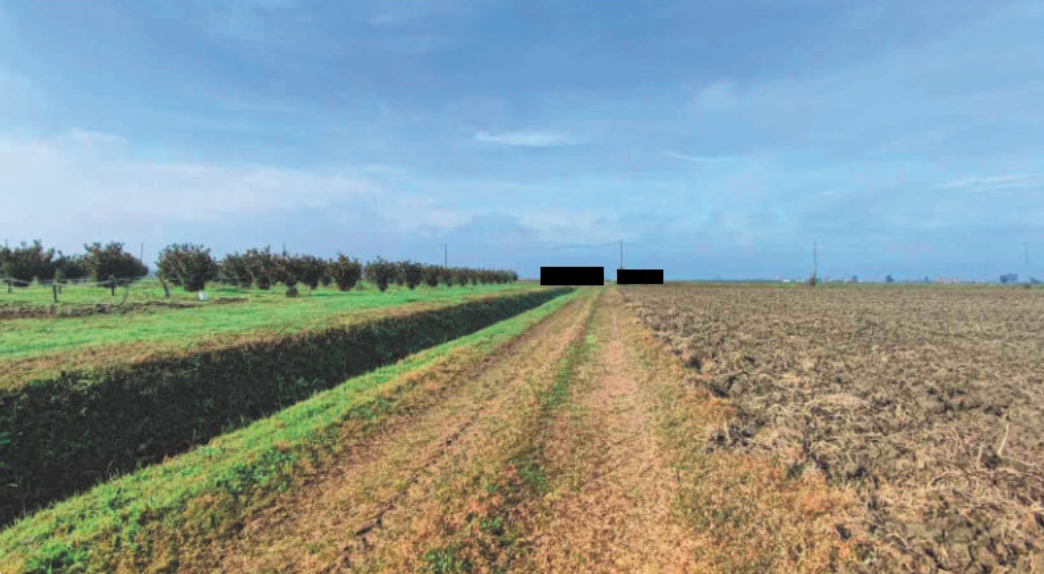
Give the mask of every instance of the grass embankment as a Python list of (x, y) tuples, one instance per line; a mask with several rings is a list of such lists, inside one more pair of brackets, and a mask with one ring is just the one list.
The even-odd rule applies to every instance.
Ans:
[(417, 353), (391, 366), (360, 376), (242, 429), (224, 435), (201, 447), (165, 462), (113, 480), (23, 520), (0, 533), (0, 570), (33, 574), (47, 572), (124, 572), (171, 571), (178, 568), (181, 550), (190, 541), (205, 541), (241, 527), (244, 517), (293, 485), (299, 477), (330, 462), (354, 439), (374, 433), (391, 417), (424, 404), (427, 380), (447, 370), (458, 372), (481, 361), (580, 295), (574, 292), (463, 338)]
[(3, 320), (0, 332), (0, 386), (17, 384), (42, 372), (104, 363), (108, 358), (120, 363), (134, 358), (235, 344), (245, 339), (282, 335), (346, 324), (367, 317), (360, 312), (407, 306), (442, 306), (454, 304), (476, 297), (534, 289), (530, 284), (506, 284), (445, 288), (419, 287), (415, 290), (391, 287), (384, 293), (374, 290), (342, 292), (324, 288), (292, 299), (257, 290), (250, 290), (247, 301), (235, 304), (221, 304), (214, 300), (187, 308), (156, 308), (145, 311), (120, 315), (103, 314), (66, 318), (32, 318)]
[(528, 290), (496, 293), (455, 304), (389, 314), (381, 318), (248, 342), (233, 346), (84, 370), (71, 370), (0, 393), (0, 522), (116, 474), (179, 452), (326, 389), (350, 377), (483, 328), (548, 301), (565, 290)]

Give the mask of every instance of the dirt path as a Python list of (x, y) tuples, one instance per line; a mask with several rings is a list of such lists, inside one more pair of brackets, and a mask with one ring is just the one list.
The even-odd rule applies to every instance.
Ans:
[(191, 560), (181, 564), (181, 571), (266, 572), (338, 571), (357, 568), (380, 569), (394, 556), (412, 556), (424, 538), (417, 535), (414, 507), (431, 497), (438, 479), (474, 453), (498, 422), (529, 396), (526, 390), (534, 380), (546, 380), (556, 361), (582, 333), (594, 299), (585, 296), (538, 325), (494, 357), (473, 368), (441, 373), (428, 385), (441, 385), (443, 389), (431, 407), (393, 419), (380, 434), (353, 447), (339, 463), (326, 469), (286, 495), (245, 526), (236, 538), (221, 540)]
[(857, 543), (836, 526), (853, 505), (848, 495), (834, 493), (817, 477), (791, 478), (770, 459), (706, 450), (707, 439), (721, 429), (727, 439), (732, 408), (693, 385), (683, 364), (663, 349), (623, 306), (620, 293), (611, 288), (579, 298), (488, 359), (452, 359), (434, 372), (420, 373), (422, 402), (346, 452), (342, 459), (271, 503), (232, 539), (222, 539), (181, 566), (181, 571), (266, 572), (672, 572), (835, 572), (853, 553)]
[(526, 570), (549, 572), (690, 572), (692, 542), (685, 529), (672, 519), (672, 502), (675, 497), (675, 481), (655, 435), (651, 406), (640, 386), (642, 375), (632, 325), (627, 322), (616, 290), (608, 292), (594, 316), (591, 336), (596, 338), (599, 352), (592, 357), (573, 392), (574, 408), (559, 414), (552, 429), (546, 452), (551, 491), (532, 529), (534, 551)]

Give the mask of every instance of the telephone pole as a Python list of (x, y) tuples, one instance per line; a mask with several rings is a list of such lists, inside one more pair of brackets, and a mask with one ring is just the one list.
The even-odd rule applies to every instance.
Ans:
[(448, 267), (448, 243), (444, 243), (444, 267)]
[(818, 248), (817, 241), (814, 241), (813, 247), (814, 261), (814, 270), (813, 277), (818, 279)]

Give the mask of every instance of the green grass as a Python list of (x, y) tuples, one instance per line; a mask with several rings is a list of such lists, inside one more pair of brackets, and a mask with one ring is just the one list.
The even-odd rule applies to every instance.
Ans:
[(526, 284), (509, 284), (445, 288), (418, 287), (415, 291), (393, 287), (384, 293), (371, 289), (344, 293), (333, 289), (320, 289), (311, 295), (304, 294), (296, 299), (286, 299), (280, 286), (269, 292), (228, 288), (213, 289), (207, 292), (218, 297), (248, 297), (244, 303), (220, 304), (213, 301), (182, 309), (158, 307), (125, 314), (99, 314), (80, 317), (11, 319), (0, 321), (0, 363), (47, 355), (66, 353), (99, 347), (142, 344), (150, 350), (175, 349), (228, 336), (260, 332), (278, 334), (320, 328), (344, 321), (345, 317), (355, 312), (419, 303), (439, 305), (459, 303), (469, 297), (535, 288)]
[(431, 365), (456, 350), (468, 348), (488, 355), (581, 294), (577, 291), (557, 298), (537, 308), (473, 334), (410, 356), (398, 363), (355, 378), (242, 429), (217, 438), (205, 445), (185, 454), (106, 483), (20, 521), (0, 533), (0, 572), (15, 571), (31, 574), (53, 571), (72, 572), (114, 571), (114, 563), (128, 564), (127, 558), (154, 563), (162, 557), (176, 561), (177, 539), (213, 535), (213, 530), (242, 519), (260, 497), (288, 489), (305, 460), (317, 463), (337, 451), (342, 428), (349, 420), (378, 420), (394, 410), (398, 399), (411, 390), (408, 384), (392, 395), (379, 393), (382, 386), (405, 373)]
[[(171, 287), (171, 298), (166, 298), (160, 283), (154, 278), (145, 278), (126, 287), (118, 287), (114, 298), (109, 288), (70, 283), (63, 285), (58, 305), (65, 307), (108, 305), (113, 303), (136, 304), (163, 303), (188, 304), (199, 303), (197, 295), (177, 287)], [(30, 286), (22, 288), (16, 287), (8, 294), (6, 284), (0, 279), (0, 310), (10, 307), (50, 308), (54, 304), (52, 289), (49, 285), (39, 285), (35, 283)], [(222, 284), (208, 284), (206, 291), (209, 299), (235, 299), (246, 297), (253, 299), (268, 299), (285, 298), (285, 289), (281, 284), (266, 292), (258, 289), (242, 289)]]

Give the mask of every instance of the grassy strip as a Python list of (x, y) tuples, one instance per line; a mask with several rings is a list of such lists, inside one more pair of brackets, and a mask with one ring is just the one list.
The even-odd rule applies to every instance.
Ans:
[(0, 571), (15, 571), (30, 574), (53, 572), (173, 571), (178, 567), (178, 553), (186, 540), (211, 538), (224, 528), (236, 528), (248, 514), (271, 496), (290, 487), (296, 477), (340, 452), (347, 427), (356, 435), (371, 433), (390, 417), (408, 406), (407, 399), (420, 380), (418, 370), (450, 368), (465, 355), (482, 356), (492, 353), (576, 297), (574, 292), (476, 333), (411, 356), (398, 363), (354, 379), (238, 431), (221, 436), (210, 443), (160, 465), (153, 466), (109, 482), (18, 522), (0, 534)]
[(470, 301), (458, 305), (296, 335), (231, 348), (83, 372), (67, 372), (55, 378), (0, 393), (0, 522), (5, 522), (22, 512), (89, 486), (116, 473), (134, 469), (138, 465), (152, 463), (294, 403), (351, 377), (427, 348), (473, 332), (537, 306), (565, 292), (561, 290), (530, 290)]
[[(506, 284), (445, 288), (419, 287), (415, 290), (393, 287), (384, 293), (373, 290), (341, 292), (326, 287), (295, 299), (246, 291), (247, 301), (231, 304), (221, 304), (216, 300), (186, 308), (154, 307), (144, 311), (119, 315), (101, 314), (70, 318), (33, 318), (4, 320), (0, 332), (0, 365), (36, 358), (65, 354), (64, 359), (78, 359), (72, 351), (99, 353), (108, 347), (137, 346), (122, 356), (149, 351), (175, 351), (202, 342), (210, 346), (236, 340), (246, 334), (286, 334), (344, 324), (344, 320), (361, 311), (383, 309), (416, 303), (455, 304), (478, 296), (534, 289), (532, 285)], [(71, 367), (69, 361), (60, 361), (63, 368)]]
[[(513, 411), (494, 453), (483, 453), (469, 473), (455, 482), (440, 504), (443, 514), (449, 518), (439, 522), (436, 540), (421, 556), (424, 571), (442, 574), (469, 572), (503, 572), (509, 570), (528, 549), (520, 529), (520, 512), (527, 502), (544, 496), (549, 490), (543, 448), (547, 440), (547, 424), (556, 410), (566, 405), (580, 368), (597, 349), (597, 339), (589, 334), (594, 314), (591, 310), (598, 303), (597, 299), (591, 303), (578, 339), (574, 340), (557, 364), (554, 378), (550, 386), (527, 389), (533, 395)], [(460, 522), (454, 517), (464, 516)]]

